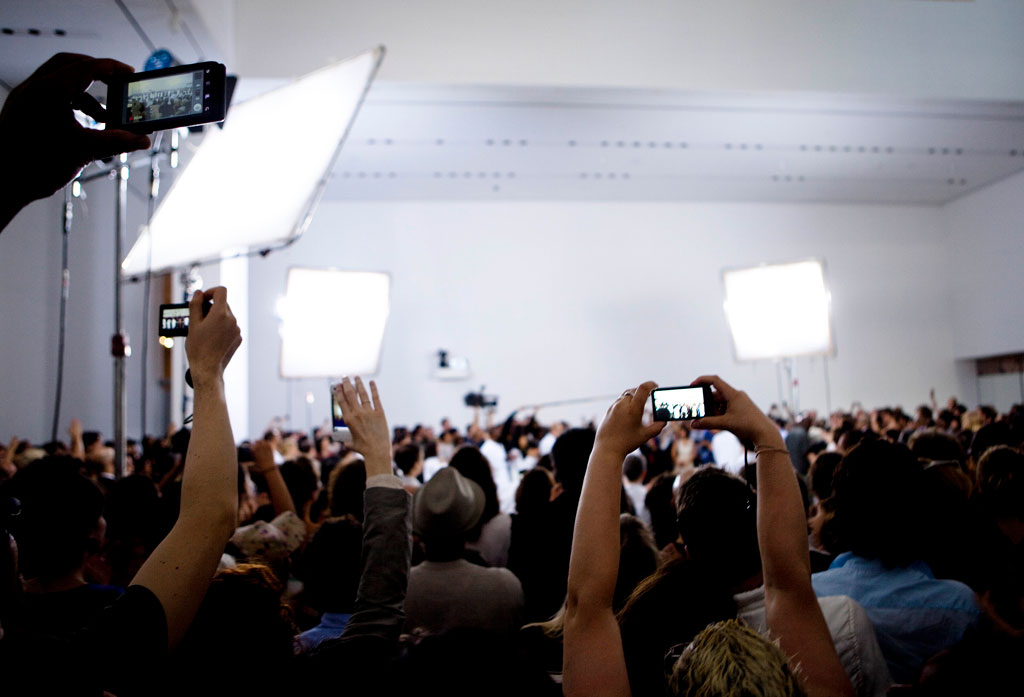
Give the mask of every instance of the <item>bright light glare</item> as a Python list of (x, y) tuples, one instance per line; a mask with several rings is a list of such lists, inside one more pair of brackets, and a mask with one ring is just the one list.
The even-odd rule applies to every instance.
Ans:
[(155, 212), (147, 235), (144, 231), (122, 264), (123, 273), (134, 274), (147, 271), (147, 238), (152, 235), (152, 270), (162, 270), (218, 257), (224, 249), (269, 247), (301, 234), (307, 226), (343, 140), (384, 52), (380, 47), (309, 74), (292, 83), (232, 107), (222, 129), (208, 127), (199, 148)]
[(764, 266), (724, 272), (725, 310), (732, 335), (737, 359), (742, 361), (819, 354), (832, 354), (834, 350), (830, 324), (829, 299), (821, 263), (816, 260), (787, 264)]
[(281, 350), (280, 373), (283, 378), (304, 378), (337, 377), (373, 374), (377, 372), (384, 332), (389, 311), (390, 277), (384, 273), (324, 270), (291, 268), (288, 275), (286, 296), (277, 303), (281, 318)]

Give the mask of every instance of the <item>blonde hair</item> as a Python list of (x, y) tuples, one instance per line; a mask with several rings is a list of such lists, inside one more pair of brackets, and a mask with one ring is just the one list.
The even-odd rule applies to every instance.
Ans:
[(670, 694), (681, 697), (802, 697), (804, 693), (795, 674), (790, 670), (786, 656), (779, 647), (736, 619), (711, 624), (699, 633), (674, 664), (669, 680)]

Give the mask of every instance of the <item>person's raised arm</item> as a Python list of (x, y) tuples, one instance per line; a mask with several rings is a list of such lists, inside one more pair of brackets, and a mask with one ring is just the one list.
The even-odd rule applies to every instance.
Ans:
[[(185, 460), (179, 516), (173, 528), (137, 573), (131, 584), (145, 586), (159, 598), (166, 614), (169, 646), (175, 646), (189, 626), (205, 594), (225, 547), (237, 524), (237, 453), (229, 420), (224, 391), (223, 371), (241, 342), (240, 332), (226, 300), (226, 288), (218, 287), (204, 293), (197, 290), (190, 303), (189, 335), (186, 341), (186, 350), (194, 386), (194, 425)], [(212, 299), (213, 303), (207, 315), (203, 316), (203, 302)]]
[(255, 462), (252, 470), (264, 476), (273, 508), (275, 516), (290, 511), (298, 515), (294, 502), (281, 473), (273, 458), (273, 445), (265, 439), (260, 439), (253, 444), (252, 449)]
[(77, 54), (61, 53), (52, 57), (9, 94), (0, 113), (0, 160), (6, 164), (0, 175), (0, 231), (30, 202), (53, 194), (73, 179), (84, 166), (95, 160), (148, 147), (151, 143), (147, 136), (114, 129), (98, 130), (81, 127), (72, 111), (78, 109), (100, 122), (106, 121), (105, 109), (85, 91), (94, 80), (108, 81), (115, 76), (134, 73), (130, 66), (111, 59), (99, 59)]
[(69, 429), (70, 445), (70, 449), (69, 454), (73, 457), (83, 461), (85, 460), (85, 450), (83, 438), (83, 430), (81, 421), (77, 418), (73, 418), (70, 423)]
[(388, 647), (396, 645), (404, 618), (404, 602), (411, 559), (411, 512), (410, 497), (392, 471), (390, 434), (383, 406), (375, 383), (370, 381), (371, 399), (360, 378), (353, 383), (346, 378), (335, 389), (345, 422), (352, 432), (352, 449), (363, 454), (367, 476), (364, 503), (362, 568), (354, 610), (341, 638), (347, 642), (370, 637), (385, 640)]
[(735, 389), (717, 376), (701, 376), (693, 384), (712, 384), (725, 407), (724, 414), (702, 418), (693, 422), (693, 427), (729, 430), (743, 441), (753, 443), (757, 454), (757, 533), (763, 568), (767, 625), (794, 667), (798, 666), (804, 687), (809, 695), (853, 695), (853, 689), (835, 650), (830, 633), (812, 588), (805, 512), (795, 474), (780, 433), (771, 421), (744, 392)]
[(606, 695), (620, 697), (631, 695), (619, 628), (613, 609), (613, 600), (618, 571), (620, 544), (620, 528), (619, 517), (623, 462), (627, 454), (661, 431), (665, 423), (642, 424), (644, 406), (655, 384), (647, 381), (634, 390), (627, 390), (609, 409), (598, 431), (587, 469), (575, 523), (569, 571), (564, 630), (563, 689), (566, 697)]

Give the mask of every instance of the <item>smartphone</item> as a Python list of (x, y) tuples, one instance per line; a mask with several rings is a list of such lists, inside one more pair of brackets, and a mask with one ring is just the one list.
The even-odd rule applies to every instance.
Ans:
[(107, 128), (143, 133), (224, 121), (226, 108), (226, 71), (224, 65), (216, 62), (204, 62), (136, 73), (125, 77), (113, 78), (109, 84), (107, 106), (108, 117)]
[(331, 386), (332, 424), (332, 439), (338, 442), (349, 443), (352, 441), (352, 435), (350, 430), (346, 425), (344, 421), (340, 404), (337, 399), (336, 393), (340, 388), (340, 384)]
[(712, 413), (711, 407), (714, 403), (710, 386), (706, 385), (659, 388), (653, 390), (651, 394), (653, 416), (655, 421), (690, 420), (705, 417)]
[(159, 336), (165, 337), (182, 336), (187, 336), (188, 332), (189, 316), (189, 303), (178, 303), (176, 304), (161, 304), (160, 309)]
[[(161, 304), (160, 309), (159, 336), (165, 337), (182, 336), (188, 336), (189, 318), (190, 314), (189, 303), (177, 303), (173, 304)], [(203, 304), (202, 312), (204, 317), (208, 314), (213, 302), (207, 299)]]

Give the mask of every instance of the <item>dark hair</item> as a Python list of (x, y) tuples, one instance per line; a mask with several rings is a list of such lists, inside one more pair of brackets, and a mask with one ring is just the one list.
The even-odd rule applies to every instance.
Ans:
[(2, 494), (18, 499), (22, 505), (20, 514), (10, 518), (10, 531), (18, 543), (19, 565), (25, 579), (58, 577), (77, 568), (90, 550), (90, 535), (95, 529), (103, 512), (104, 498), (99, 488), (79, 472), (80, 461), (67, 456), (50, 456), (34, 461), (16, 473), (13, 478), (4, 484)]
[(981, 427), (975, 433), (971, 443), (970, 455), (977, 463), (988, 449), (997, 446), (1013, 446), (1012, 438), (1009, 425), (1005, 422), (994, 422)]
[(545, 509), (550, 500), (550, 496), (553, 485), (550, 474), (545, 468), (535, 467), (524, 474), (517, 488), (515, 498), (517, 515), (536, 515)]
[(761, 560), (758, 546), (756, 523), (756, 496), (746, 482), (716, 467), (705, 467), (698, 470), (680, 488), (677, 509), (678, 528), (691, 558), (704, 561), (722, 574), (723, 579), (729, 583), (736, 583), (761, 571)]
[(836, 470), (833, 480), (835, 513), (827, 524), (839, 548), (832, 552), (850, 551), (862, 557), (881, 560), (887, 567), (905, 566), (923, 557), (924, 513), (920, 498), (923, 481), (921, 466), (906, 446), (879, 440), (870, 440), (862, 443), (845, 455)]
[(618, 614), (623, 649), (632, 695), (667, 695), (663, 656), (674, 646), (688, 643), (709, 624), (736, 617), (736, 603), (729, 589), (707, 565), (695, 560), (684, 559), (667, 563), (639, 584)]
[(966, 454), (956, 437), (935, 428), (919, 430), (912, 434), (908, 442), (911, 451), (917, 458), (929, 461), (956, 461), (962, 469), (966, 466)]
[(321, 525), (305, 550), (295, 574), (304, 582), (304, 594), (309, 603), (320, 612), (352, 613), (361, 572), (362, 526), (353, 516), (328, 519)]
[(452, 467), (462, 475), (478, 484), (483, 491), (485, 499), (484, 509), (477, 523), (467, 534), (466, 539), (472, 542), (478, 540), (483, 525), (497, 515), (500, 511), (496, 487), (490, 468), (489, 462), (477, 447), (468, 445), (460, 448), (453, 455), (448, 466)]
[(554, 443), (551, 453), (551, 458), (556, 480), (562, 484), (565, 491), (574, 494), (577, 499), (581, 491), (588, 461), (595, 442), (595, 430), (587, 428), (573, 428), (560, 435)]
[(652, 480), (645, 498), (645, 507), (650, 515), (651, 525), (655, 538), (656, 545), (660, 549), (675, 541), (678, 536), (676, 509), (673, 500), (673, 489), (674, 477), (669, 474), (661, 474)]
[(1024, 452), (1018, 449), (1005, 446), (999, 446), (987, 450), (978, 463), (975, 494), (979, 502), (990, 514), (999, 517), (1012, 515), (1024, 521)]
[(134, 474), (111, 483), (108, 490), (104, 516), (107, 522), (106, 536), (108, 545), (106, 553), (112, 568), (112, 583), (127, 586), (142, 560), (154, 550), (169, 530), (164, 525), (160, 503), (160, 495), (155, 483), (149, 478), (140, 474)]
[(315, 471), (309, 458), (303, 456), (296, 459), (284, 462), (279, 469), (295, 505), (301, 517), (303, 508), (313, 497), (317, 490), (319, 483)]
[(630, 514), (620, 514), (620, 560), (613, 600), (613, 608), (616, 612), (625, 605), (627, 599), (641, 582), (657, 570), (659, 563), (659, 551), (655, 545), (653, 535), (640, 519)]
[(82, 433), (83, 446), (87, 449), (96, 443), (100, 441), (100, 433), (96, 431), (87, 431)]
[(646, 462), (642, 455), (635, 453), (630, 453), (625, 459), (623, 466), (623, 475), (631, 482), (639, 480), (644, 476), (646, 469)]
[(351, 514), (356, 520), (361, 522), (363, 518), (363, 500), (366, 487), (366, 470), (364, 461), (360, 459), (351, 462), (345, 465), (335, 467), (331, 474), (328, 485), (329, 491), (329, 505), (332, 518)]
[(843, 456), (837, 452), (825, 452), (818, 456), (814, 463), (810, 467), (807, 478), (811, 490), (819, 500), (824, 500), (832, 496), (832, 482), (835, 470)]
[(421, 451), (418, 445), (410, 443), (399, 447), (395, 452), (394, 459), (396, 465), (405, 475), (409, 475), (419, 460), (421, 455)]

